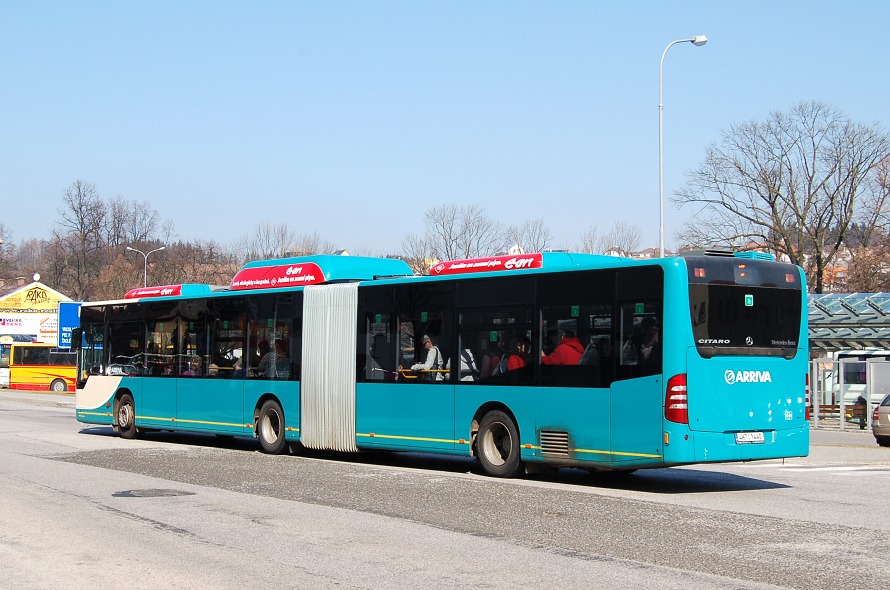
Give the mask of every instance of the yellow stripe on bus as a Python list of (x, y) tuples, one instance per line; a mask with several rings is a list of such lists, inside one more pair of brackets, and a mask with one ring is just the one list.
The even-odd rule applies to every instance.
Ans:
[(465, 440), (456, 440), (435, 438), (403, 436), (399, 435), (386, 435), (375, 433), (357, 433), (355, 437), (375, 438), (397, 440), (405, 440), (429, 442), (433, 442), (455, 444), (467, 444)]
[[(469, 443), (465, 439), (457, 440), (434, 438), (405, 436), (397, 435), (387, 435), (375, 433), (357, 433), (356, 437), (387, 439), (392, 440), (407, 440), (414, 441), (433, 442), (468, 445)], [(647, 458), (662, 458), (662, 456), (657, 454), (625, 452), (590, 449), (569, 449), (570, 453), (600, 454), (605, 455)], [(527, 449), (540, 450), (539, 446), (525, 444), (521, 446)]]
[[(593, 449), (579, 449), (569, 449), (569, 453), (579, 453), (596, 454), (616, 456), (636, 457), (645, 458), (662, 458), (662, 455), (656, 454), (613, 451)], [(540, 449), (540, 447), (536, 446), (529, 448)]]
[[(192, 420), (150, 416), (137, 416), (137, 421), (142, 422), (146, 421), (167, 423), (196, 424), (216, 426), (233, 427), (247, 429), (252, 429), (254, 425), (250, 424), (233, 423), (213, 421)], [(112, 413), (106, 413), (77, 410), (77, 414), (85, 416), (91, 416), (112, 417)], [(300, 433), (300, 427), (285, 426), (286, 431)]]

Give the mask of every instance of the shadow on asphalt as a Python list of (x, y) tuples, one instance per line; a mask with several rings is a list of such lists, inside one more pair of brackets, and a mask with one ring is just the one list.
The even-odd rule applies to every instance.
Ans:
[[(687, 467), (643, 469), (632, 472), (589, 471), (577, 468), (559, 468), (543, 474), (525, 475), (524, 480), (658, 494), (714, 493), (789, 488), (785, 484), (713, 470), (706, 471)], [(353, 453), (311, 450), (295, 444), (291, 451), (292, 455), (309, 459), (361, 465), (394, 467), (398, 468), (449, 473), (466, 473), (484, 476), (479, 463), (471, 457), (438, 455), (410, 452), (368, 451)], [(200, 447), (261, 453), (258, 441), (252, 438), (163, 431), (150, 431), (140, 435), (141, 439), (186, 447)], [(111, 427), (90, 427), (79, 430), (83, 434), (111, 437), (118, 437)]]

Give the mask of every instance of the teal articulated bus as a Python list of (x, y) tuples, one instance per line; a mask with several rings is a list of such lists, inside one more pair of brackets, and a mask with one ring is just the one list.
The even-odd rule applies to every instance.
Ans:
[(487, 475), (510, 477), (544, 466), (620, 471), (708, 462), (726, 462), (801, 456), (808, 454), (806, 289), (802, 269), (761, 254), (704, 252), (647, 261), (583, 254), (550, 252), (443, 262), (434, 266), (428, 276), (417, 276), (400, 260), (326, 255), (251, 262), (226, 287), (181, 284), (132, 290), (124, 299), (83, 304), (80, 329), (72, 339), (78, 349), (77, 420), (112, 427), (127, 439), (153, 429), (255, 437), (265, 452), (282, 453), (295, 446), (355, 453), (366, 449), (476, 456)]

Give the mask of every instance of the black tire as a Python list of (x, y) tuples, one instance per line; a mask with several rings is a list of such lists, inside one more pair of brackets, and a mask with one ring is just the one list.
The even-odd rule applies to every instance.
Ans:
[(282, 454), (287, 447), (285, 437), (285, 420), (283, 411), (279, 403), (274, 400), (268, 400), (262, 404), (257, 417), (256, 430), (263, 452), (270, 454)]
[(67, 385), (65, 381), (61, 379), (56, 379), (51, 383), (50, 388), (51, 391), (57, 393), (63, 393), (67, 391)]
[(890, 447), (890, 437), (880, 436), (882, 437), (875, 437), (876, 439), (877, 444), (883, 447)]
[(509, 416), (501, 411), (495, 410), (487, 413), (483, 418), (480, 425), (476, 441), (477, 454), (482, 467), (486, 474), (496, 477), (510, 478), (519, 475), (525, 467), (520, 459), (520, 444), (517, 426)]
[(122, 438), (129, 439), (135, 438), (137, 431), (135, 423), (135, 406), (133, 398), (130, 394), (124, 394), (119, 398), (115, 414), (115, 420), (119, 434)]

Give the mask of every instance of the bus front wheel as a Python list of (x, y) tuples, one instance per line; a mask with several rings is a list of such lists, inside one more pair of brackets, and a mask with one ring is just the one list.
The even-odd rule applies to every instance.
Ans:
[(268, 400), (262, 404), (257, 417), (257, 435), (259, 439), (262, 450), (269, 454), (281, 454), (286, 447), (285, 432), (285, 424), (283, 411), (279, 403), (273, 400)]
[(490, 476), (508, 478), (517, 476), (523, 470), (523, 465), (520, 459), (520, 447), (518, 430), (513, 420), (504, 412), (496, 410), (487, 413), (483, 418), (480, 425), (477, 438), (477, 451), (483, 470)]
[(133, 398), (130, 394), (123, 394), (119, 400), (116, 412), (116, 420), (118, 432), (122, 438), (129, 439), (134, 438), (137, 432), (135, 421), (135, 406)]

